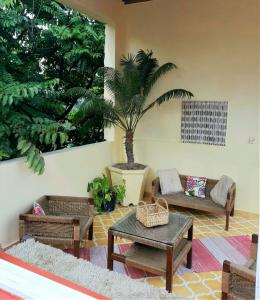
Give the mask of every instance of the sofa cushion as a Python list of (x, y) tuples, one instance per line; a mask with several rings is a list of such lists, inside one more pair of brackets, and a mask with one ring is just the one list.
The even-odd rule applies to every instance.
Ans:
[(205, 190), (207, 179), (206, 177), (202, 177), (188, 176), (187, 178), (185, 190), (185, 194), (188, 196), (193, 196), (201, 198), (205, 198)]
[(227, 200), (227, 196), (228, 192), (231, 187), (233, 183), (233, 179), (228, 176), (224, 175), (223, 175), (219, 181), (211, 191), (210, 194), (211, 197), (214, 202), (222, 206), (223, 207), (225, 207)]
[(176, 169), (168, 169), (166, 170), (159, 170), (158, 172), (160, 183), (161, 191), (162, 195), (163, 195), (171, 193), (176, 193), (184, 190), (183, 189), (180, 179), (179, 175)]

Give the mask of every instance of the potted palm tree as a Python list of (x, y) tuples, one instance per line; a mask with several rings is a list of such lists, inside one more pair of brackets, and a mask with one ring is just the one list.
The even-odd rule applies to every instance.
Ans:
[(115, 99), (115, 103), (106, 100), (102, 98), (93, 97), (83, 103), (83, 111), (90, 116), (97, 114), (102, 114), (104, 119), (104, 125), (107, 126), (115, 125), (122, 129), (125, 133), (125, 150), (127, 159), (127, 163), (120, 163), (109, 167), (113, 184), (117, 184), (121, 181), (125, 180), (126, 190), (126, 196), (122, 205), (137, 204), (143, 195), (144, 187), (144, 178), (147, 173), (148, 167), (135, 162), (133, 148), (134, 136), (138, 123), (147, 112), (155, 106), (173, 99), (191, 98), (194, 94), (184, 89), (172, 89), (164, 93), (157, 98), (152, 100), (149, 96), (152, 89), (156, 82), (164, 75), (170, 71), (178, 67), (174, 64), (169, 62), (159, 66), (158, 60), (154, 57), (152, 51), (139, 50), (136, 55), (129, 54), (127, 57), (123, 56), (121, 60), (122, 71), (109, 68), (105, 68), (105, 87)]

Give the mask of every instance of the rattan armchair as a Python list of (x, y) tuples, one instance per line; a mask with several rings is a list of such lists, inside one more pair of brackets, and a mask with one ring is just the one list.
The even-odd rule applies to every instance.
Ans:
[(254, 234), (252, 235), (251, 252), (250, 258), (245, 265), (239, 265), (232, 263), (228, 261), (224, 261), (223, 265), (222, 282), (222, 299), (239, 299), (244, 300), (255, 299), (256, 270), (257, 247), (258, 241), (258, 235)]
[(93, 229), (94, 209), (92, 199), (81, 197), (57, 196), (43, 196), (37, 201), (42, 207), (44, 209), (45, 215), (32, 215), (32, 208), (26, 213), (20, 215), (19, 232), (20, 240), (22, 240), (24, 236), (29, 235), (41, 242), (52, 245), (64, 245), (72, 246), (74, 249), (74, 255), (79, 258), (80, 246), (80, 242), (87, 237), (91, 241), (93, 237)]

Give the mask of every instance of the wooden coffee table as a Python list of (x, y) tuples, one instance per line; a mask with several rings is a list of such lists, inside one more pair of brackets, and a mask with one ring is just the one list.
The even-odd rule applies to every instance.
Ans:
[[(169, 224), (152, 228), (147, 228), (138, 221), (135, 216), (136, 212), (133, 211), (120, 220), (108, 229), (108, 259), (107, 266), (109, 270), (113, 270), (113, 260), (118, 261), (132, 267), (138, 268), (151, 273), (166, 276), (166, 290), (171, 293), (172, 289), (172, 279), (173, 275), (187, 255), (187, 267), (191, 269), (192, 263), (192, 249), (193, 227), (193, 221), (192, 217), (182, 215), (178, 214), (170, 213), (169, 218)], [(116, 236), (130, 240), (134, 242), (129, 249), (124, 255), (116, 253), (114, 253), (114, 237), (118, 237)], [(187, 233), (187, 238), (184, 237)]]

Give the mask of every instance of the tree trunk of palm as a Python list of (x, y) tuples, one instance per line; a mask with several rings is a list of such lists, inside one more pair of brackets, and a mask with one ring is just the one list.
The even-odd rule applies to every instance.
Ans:
[(131, 131), (126, 131), (125, 140), (125, 149), (127, 157), (127, 163), (131, 165), (132, 164), (134, 164), (134, 160), (133, 147), (133, 139), (134, 133)]

